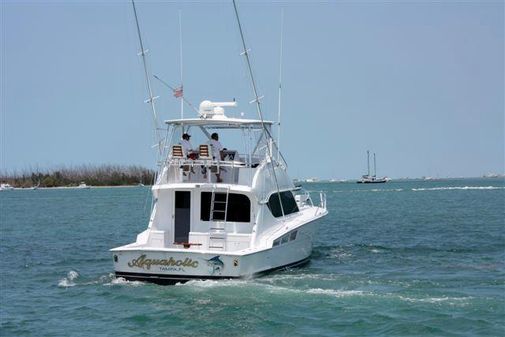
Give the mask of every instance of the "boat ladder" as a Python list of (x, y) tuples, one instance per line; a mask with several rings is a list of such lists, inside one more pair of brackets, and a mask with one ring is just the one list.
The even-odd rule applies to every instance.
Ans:
[(229, 194), (230, 189), (228, 186), (226, 193), (213, 191), (211, 197), (210, 218), (211, 224), (209, 242), (209, 249), (225, 250), (226, 236), (225, 225), (226, 225)]

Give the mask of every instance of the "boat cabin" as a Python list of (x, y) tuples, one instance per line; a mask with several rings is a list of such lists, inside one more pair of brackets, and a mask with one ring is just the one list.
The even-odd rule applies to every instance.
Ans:
[(205, 101), (200, 105), (200, 118), (181, 119), (165, 121), (168, 126), (163, 158), (156, 183), (153, 187), (154, 205), (148, 230), (140, 234), (137, 243), (142, 242), (151, 247), (164, 248), (189, 248), (193, 249), (237, 251), (249, 248), (255, 240), (259, 240), (283, 218), (294, 215), (312, 200), (306, 196), (295, 196), (296, 188), (287, 174), (284, 160), (271, 141), (271, 122), (238, 118), (229, 118), (224, 115), (223, 106), (236, 106), (235, 102), (216, 103)]

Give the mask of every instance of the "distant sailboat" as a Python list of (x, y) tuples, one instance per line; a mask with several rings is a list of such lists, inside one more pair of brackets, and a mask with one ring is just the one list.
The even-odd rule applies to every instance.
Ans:
[(370, 161), (369, 150), (367, 150), (367, 174), (363, 175), (361, 179), (356, 182), (359, 183), (385, 183), (389, 180), (387, 177), (377, 178), (376, 173), (376, 156), (374, 152), (374, 174), (370, 176)]

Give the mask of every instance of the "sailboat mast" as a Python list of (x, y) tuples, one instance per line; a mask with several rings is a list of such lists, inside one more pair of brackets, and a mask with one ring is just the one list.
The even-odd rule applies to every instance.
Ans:
[(377, 168), (375, 160), (375, 151), (373, 154), (373, 176), (376, 177), (377, 175)]
[(369, 158), (370, 160), (369, 155), (369, 150), (367, 150), (367, 175), (370, 176), (370, 163)]

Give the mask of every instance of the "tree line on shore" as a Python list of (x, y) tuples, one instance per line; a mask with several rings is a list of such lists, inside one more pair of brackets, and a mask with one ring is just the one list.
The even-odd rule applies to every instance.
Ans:
[(82, 166), (54, 169), (42, 171), (38, 170), (26, 170), (22, 172), (0, 172), (0, 181), (19, 188), (42, 187), (48, 187), (77, 186), (81, 183), (91, 186), (111, 186), (134, 185), (142, 184), (147, 185), (152, 185), (156, 171), (139, 166), (132, 165), (128, 166), (120, 165), (103, 165), (99, 166), (87, 165)]

